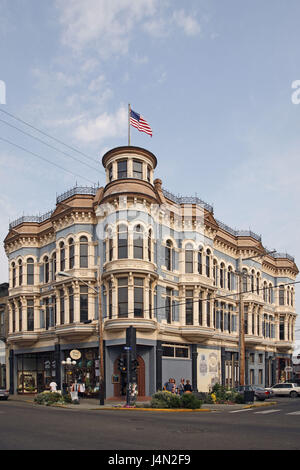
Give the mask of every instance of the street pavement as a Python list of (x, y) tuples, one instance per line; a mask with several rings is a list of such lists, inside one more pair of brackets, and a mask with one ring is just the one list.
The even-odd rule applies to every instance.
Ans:
[(33, 404), (33, 397), (12, 397), (7, 401), (0, 402), (0, 450), (103, 450), (113, 453), (117, 451), (145, 451), (163, 450), (167, 451), (218, 450), (300, 450), (300, 399), (276, 398), (275, 405), (268, 402), (258, 403), (254, 406), (236, 405), (212, 405), (209, 412), (184, 412), (174, 413), (159, 411), (131, 409), (127, 411), (112, 409), (110, 401), (105, 407), (100, 407), (97, 400), (81, 400), (80, 405), (69, 405), (65, 407), (50, 407)]

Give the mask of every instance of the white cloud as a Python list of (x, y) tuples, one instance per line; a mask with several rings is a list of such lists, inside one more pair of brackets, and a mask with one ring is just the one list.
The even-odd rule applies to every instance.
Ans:
[(184, 30), (185, 34), (189, 36), (193, 36), (198, 35), (201, 31), (200, 25), (194, 17), (194, 16), (188, 14), (182, 9), (178, 10), (173, 13), (173, 20), (178, 26)]
[(126, 135), (127, 126), (128, 118), (128, 112), (126, 106), (121, 106), (114, 114), (110, 114), (106, 112), (103, 113), (94, 119), (90, 119), (83, 124), (79, 126), (75, 129), (74, 134), (77, 140), (85, 143), (100, 142), (107, 138), (116, 137), (121, 137)]
[(85, 47), (93, 43), (97, 48), (98, 52), (101, 57), (106, 57), (112, 53), (119, 53), (123, 54), (127, 52), (132, 33), (137, 24), (144, 19), (153, 15), (156, 11), (157, 0), (140, 0), (133, 2), (130, 0), (84, 0), (57, 0), (56, 5), (60, 12), (60, 21), (64, 29), (62, 39), (64, 44), (70, 47), (77, 53), (81, 53)]

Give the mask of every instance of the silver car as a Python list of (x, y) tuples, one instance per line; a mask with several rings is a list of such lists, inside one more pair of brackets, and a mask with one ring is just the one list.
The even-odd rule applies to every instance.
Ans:
[(279, 383), (267, 389), (271, 391), (274, 395), (278, 395), (289, 396), (294, 398), (298, 396), (300, 396), (300, 387), (298, 384), (294, 383)]
[(0, 400), (7, 400), (9, 396), (9, 394), (8, 390), (4, 389), (0, 389)]

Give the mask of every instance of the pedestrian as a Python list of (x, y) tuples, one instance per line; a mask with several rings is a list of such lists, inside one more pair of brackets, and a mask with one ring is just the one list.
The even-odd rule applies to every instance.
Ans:
[(54, 381), (53, 381), (49, 384), (50, 388), (51, 393), (52, 392), (56, 392), (57, 390), (57, 383)]
[(173, 380), (175, 379), (169, 378), (169, 381), (164, 384), (164, 388), (162, 388), (166, 391), (172, 392), (173, 386)]
[(191, 393), (193, 391), (192, 388), (191, 384), (190, 383), (190, 379), (189, 381), (187, 378), (186, 383), (184, 386), (184, 390), (185, 394), (186, 392)]
[(178, 387), (178, 391), (181, 396), (184, 392), (184, 387), (185, 385), (184, 380), (185, 382), (184, 378), (181, 378), (180, 383)]

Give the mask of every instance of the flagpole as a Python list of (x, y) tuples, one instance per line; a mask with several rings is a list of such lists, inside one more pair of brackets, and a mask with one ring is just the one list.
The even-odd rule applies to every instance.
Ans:
[(130, 146), (130, 110), (131, 112), (130, 104), (128, 104), (128, 146)]

